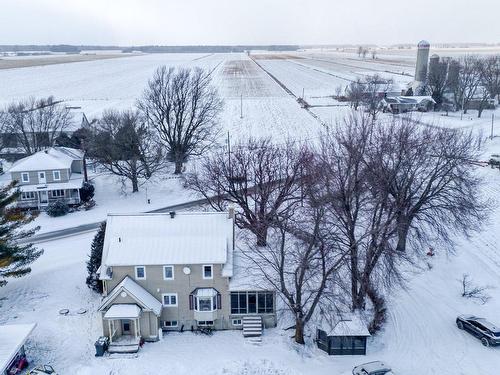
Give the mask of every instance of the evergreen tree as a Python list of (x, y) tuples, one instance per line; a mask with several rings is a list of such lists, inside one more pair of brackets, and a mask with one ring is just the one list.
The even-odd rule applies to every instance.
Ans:
[(27, 243), (21, 244), (20, 241), (27, 239), (33, 235), (40, 227), (28, 230), (22, 230), (22, 227), (33, 220), (35, 216), (17, 209), (13, 208), (11, 204), (17, 200), (21, 192), (16, 188), (17, 182), (15, 181), (7, 185), (0, 188), (0, 287), (7, 284), (7, 278), (12, 277), (21, 277), (31, 272), (29, 265), (37, 259), (44, 251), (34, 247), (32, 243)]
[(104, 241), (106, 225), (106, 222), (102, 222), (100, 227), (92, 242), (90, 256), (87, 262), (87, 266), (88, 276), (86, 280), (88, 287), (102, 294), (103, 289), (102, 282), (97, 275), (97, 271), (101, 264)]

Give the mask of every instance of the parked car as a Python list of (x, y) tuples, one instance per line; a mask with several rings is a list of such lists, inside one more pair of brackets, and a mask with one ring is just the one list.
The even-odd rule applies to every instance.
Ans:
[(354, 367), (352, 371), (352, 375), (394, 375), (390, 367), (384, 363), (380, 361), (373, 361)]
[(469, 315), (459, 315), (456, 320), (457, 327), (460, 329), (465, 330), (481, 340), (481, 342), (485, 347), (491, 346), (500, 345), (500, 328), (489, 322), (485, 319)]
[(54, 370), (52, 366), (48, 365), (40, 365), (35, 368), (27, 373), (27, 375), (57, 375), (56, 371)]

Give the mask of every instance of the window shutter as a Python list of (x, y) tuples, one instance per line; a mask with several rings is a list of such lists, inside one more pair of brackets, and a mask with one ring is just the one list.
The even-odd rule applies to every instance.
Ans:
[(217, 299), (217, 309), (222, 309), (221, 298), (221, 294), (219, 293), (218, 292), (216, 297)]
[(194, 296), (195, 295), (191, 294), (189, 296), (189, 310), (193, 310), (194, 308)]

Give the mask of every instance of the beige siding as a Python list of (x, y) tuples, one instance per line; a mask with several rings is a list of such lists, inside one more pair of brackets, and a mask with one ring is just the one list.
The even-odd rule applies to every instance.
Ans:
[[(11, 172), (11, 179), (19, 181), (19, 186), (26, 185), (36, 185), (40, 183), (38, 173), (40, 171), (29, 171), (29, 182), (23, 182), (21, 176), (22, 172)], [(53, 175), (53, 170), (39, 170), (45, 172), (46, 178), (46, 183), (53, 183), (68, 182), (70, 177), (70, 169), (60, 169), (60, 180), (54, 180)]]
[(162, 301), (162, 294), (171, 293), (177, 293), (177, 307), (170, 307), (166, 306), (163, 308), (160, 320), (166, 320), (170, 321), (175, 320), (178, 322), (178, 330), (183, 324), (185, 329), (190, 329), (191, 326), (197, 326), (194, 317), (194, 311), (189, 309), (189, 296), (196, 288), (211, 287), (217, 290), (221, 295), (222, 309), (217, 311), (217, 317), (216, 328), (221, 329), (225, 329), (229, 328), (229, 320), (230, 304), (228, 287), (229, 279), (221, 276), (223, 266), (219, 264), (213, 265), (213, 279), (203, 279), (202, 267), (199, 263), (194, 265), (187, 265), (192, 270), (189, 275), (184, 274), (183, 269), (185, 265), (174, 265), (174, 280), (164, 280), (163, 275), (163, 266), (146, 266), (146, 280), (135, 279), (135, 271), (134, 267), (113, 267), (113, 280), (106, 281), (106, 287), (109, 292), (128, 275), (160, 301)]

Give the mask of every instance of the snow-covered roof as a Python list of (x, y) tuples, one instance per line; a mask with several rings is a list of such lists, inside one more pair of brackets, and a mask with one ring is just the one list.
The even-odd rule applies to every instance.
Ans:
[(28, 337), (36, 326), (36, 322), (32, 324), (26, 324), (4, 325), (0, 326), (0, 373), (3, 374), (7, 367), (27, 340)]
[(320, 325), (320, 329), (326, 332), (328, 336), (370, 336), (370, 334), (365, 323), (355, 314), (343, 318), (332, 324), (327, 319), (323, 319)]
[(141, 313), (141, 309), (135, 304), (116, 304), (111, 306), (105, 314), (103, 319), (134, 319), (139, 317)]
[(213, 297), (217, 295), (217, 291), (213, 288), (197, 288), (195, 294), (198, 297)]
[(104, 298), (98, 310), (103, 311), (109, 306), (120, 293), (124, 292), (131, 297), (140, 305), (144, 308), (148, 310), (152, 311), (158, 316), (160, 315), (162, 307), (162, 303), (159, 301), (145, 289), (138, 284), (132, 279), (127, 275), (111, 292), (106, 298)]
[(19, 186), (20, 191), (24, 192), (35, 191), (61, 190), (68, 189), (81, 189), (83, 182), (83, 176), (79, 175), (72, 175), (72, 177), (69, 181), (65, 182), (45, 184), (33, 185), (23, 185)]
[(12, 172), (20, 172), (44, 170), (69, 169), (74, 160), (83, 160), (83, 152), (75, 149), (63, 147), (52, 147), (33, 154), (20, 160), (13, 164), (9, 171)]
[(111, 266), (150, 265), (181, 264), (224, 264), (229, 260), (228, 253), (232, 251), (233, 241), (233, 220), (229, 218), (227, 212), (183, 212), (173, 214), (173, 217), (168, 213), (129, 214), (108, 214), (106, 228), (101, 271)]

